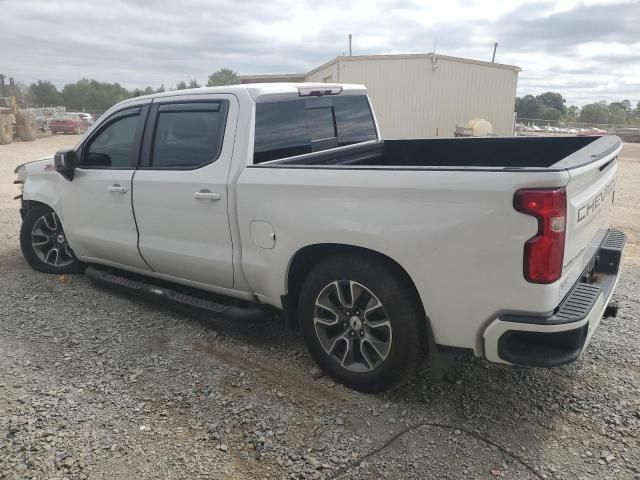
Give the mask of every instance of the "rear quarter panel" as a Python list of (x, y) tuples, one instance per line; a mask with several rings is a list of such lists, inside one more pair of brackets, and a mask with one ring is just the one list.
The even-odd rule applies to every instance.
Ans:
[[(296, 252), (309, 244), (334, 243), (364, 247), (386, 255), (401, 265), (415, 282), (438, 344), (472, 348), (480, 354), (482, 329), (492, 319), (502, 312), (519, 311), (546, 314), (560, 302), (557, 285), (536, 285), (526, 282), (523, 276), (523, 244), (537, 232), (537, 220), (513, 210), (513, 193), (520, 188), (555, 187), (567, 185), (567, 172), (452, 171), (432, 170), (340, 169), (274, 168), (257, 166), (244, 169), (237, 183), (237, 208), (241, 241), (243, 270), (252, 288), (263, 300), (280, 307), (280, 296), (286, 292), (288, 266)], [(261, 248), (252, 240), (249, 225), (257, 219), (273, 224), (277, 239), (273, 249)]]

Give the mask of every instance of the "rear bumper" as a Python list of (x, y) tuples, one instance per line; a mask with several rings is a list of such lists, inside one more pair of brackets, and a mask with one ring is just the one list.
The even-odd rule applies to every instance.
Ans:
[(543, 317), (523, 314), (515, 314), (503, 315), (489, 324), (483, 335), (485, 356), (491, 362), (523, 366), (552, 367), (567, 364), (577, 359), (585, 349), (604, 314), (618, 280), (626, 235), (618, 230), (609, 230), (598, 251), (581, 277), (564, 299), (551, 315)]

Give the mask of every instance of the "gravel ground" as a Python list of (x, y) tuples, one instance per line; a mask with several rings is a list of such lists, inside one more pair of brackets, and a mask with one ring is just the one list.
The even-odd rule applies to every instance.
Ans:
[[(503, 451), (473, 435), (479, 435), (505, 447), (532, 466), (541, 477), (552, 479), (640, 479), (640, 351), (637, 340), (640, 336), (640, 249), (640, 146), (627, 146), (621, 160), (615, 224), (631, 234), (625, 269), (616, 296), (621, 308), (618, 318), (603, 321), (585, 355), (575, 364), (551, 370), (499, 368), (478, 360), (460, 360), (443, 382), (432, 384), (427, 366), (413, 382), (387, 395), (360, 395), (317, 375), (297, 332), (284, 329), (280, 323), (236, 324), (191, 310), (176, 309), (94, 287), (83, 276), (55, 277), (31, 271), (21, 257), (18, 242), (19, 219), (12, 170), (19, 163), (75, 143), (75, 136), (58, 136), (0, 147), (0, 439), (0, 479), (53, 478), (83, 479), (198, 478), (339, 478), (491, 479), (528, 479), (537, 477)], [(454, 428), (418, 427), (357, 466), (358, 461), (403, 429), (422, 420), (450, 425)]]

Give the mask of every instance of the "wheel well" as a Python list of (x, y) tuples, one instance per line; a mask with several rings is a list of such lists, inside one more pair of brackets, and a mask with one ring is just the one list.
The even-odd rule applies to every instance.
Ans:
[(429, 330), (428, 320), (419, 294), (410, 276), (402, 266), (390, 257), (370, 249), (342, 244), (316, 244), (302, 248), (296, 253), (291, 261), (287, 277), (287, 295), (284, 303), (285, 309), (288, 309), (287, 316), (292, 319), (297, 318), (297, 307), (301, 286), (309, 272), (322, 261), (332, 256), (343, 254), (353, 255), (375, 260), (384, 264), (396, 272), (411, 291), (420, 309), (425, 316), (427, 329)]
[(43, 206), (52, 210), (54, 209), (50, 207), (50, 206), (44, 203), (38, 201), (30, 200), (23, 200), (22, 203), (20, 211), (22, 218), (24, 218), (28, 211), (32, 208), (36, 206)]

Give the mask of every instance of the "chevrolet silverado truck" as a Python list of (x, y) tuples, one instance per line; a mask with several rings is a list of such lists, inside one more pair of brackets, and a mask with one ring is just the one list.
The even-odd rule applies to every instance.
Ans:
[(428, 353), (434, 361), (453, 355), (473, 355), (498, 364), (552, 368), (579, 358), (603, 316), (615, 313), (608, 305), (619, 275), (625, 235), (609, 228), (621, 142), (618, 137), (528, 137), (383, 140), (364, 85), (254, 84), (166, 92), (123, 101), (101, 116), (74, 148), (16, 168), (17, 182), (22, 189), (20, 242), (25, 259), (35, 270), (56, 274), (85, 271), (92, 279), (230, 314), (259, 308), (282, 312), (284, 318), (299, 325), (313, 359), (334, 379), (362, 391), (381, 391), (408, 379)]

